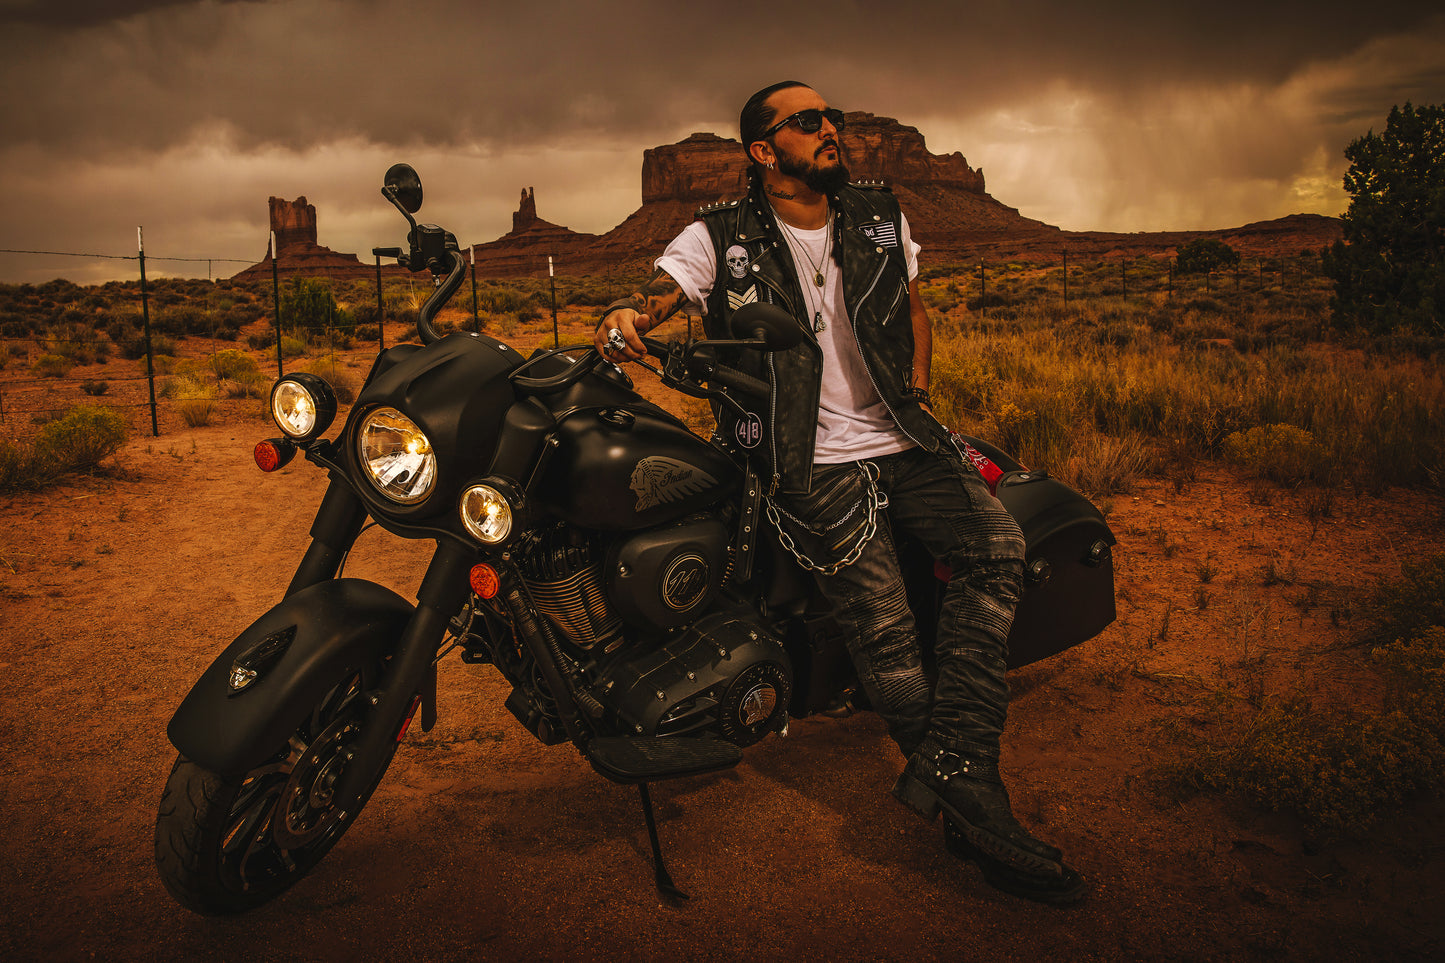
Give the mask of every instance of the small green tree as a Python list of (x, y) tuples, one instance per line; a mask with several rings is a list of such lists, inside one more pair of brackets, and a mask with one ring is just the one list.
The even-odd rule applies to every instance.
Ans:
[(1240, 263), (1240, 254), (1225, 242), (1210, 238), (1197, 238), (1186, 243), (1178, 248), (1176, 259), (1178, 270), (1184, 274), (1208, 273), (1236, 266)]
[(322, 279), (310, 278), (293, 278), (280, 290), (280, 305), (283, 324), (295, 327), (317, 330), (329, 327), (350, 327), (354, 322), (349, 313), (339, 308), (328, 283)]
[(1324, 271), (1335, 280), (1334, 319), (1337, 326), (1360, 326), (1379, 335), (1405, 326), (1433, 334), (1445, 333), (1445, 259), (1445, 105), (1392, 107), (1383, 134), (1368, 133), (1350, 144), (1344, 154), (1352, 162), (1344, 177), (1344, 187), (1352, 199), (1344, 216), (1343, 238), (1324, 254)]

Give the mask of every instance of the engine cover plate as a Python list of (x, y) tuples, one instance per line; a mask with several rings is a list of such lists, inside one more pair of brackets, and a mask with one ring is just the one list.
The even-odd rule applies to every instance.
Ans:
[(597, 696), (617, 714), (626, 731), (643, 736), (716, 735), (742, 747), (784, 726), (791, 693), (792, 673), (783, 644), (759, 624), (748, 608), (710, 612), (672, 639), (645, 654), (615, 666)]

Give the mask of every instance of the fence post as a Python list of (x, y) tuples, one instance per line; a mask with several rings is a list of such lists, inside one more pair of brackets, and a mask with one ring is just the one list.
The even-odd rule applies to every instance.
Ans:
[(1167, 299), (1172, 300), (1173, 290), (1173, 280), (1174, 276), (1173, 272), (1174, 264), (1173, 258), (1167, 258), (1168, 282)]
[(374, 249), (373, 253), (375, 258), (376, 278), (377, 311), (379, 350), (384, 350), (384, 314), (382, 290), (382, 281), (380, 259), (381, 253), (379, 249)]
[(1127, 262), (1127, 258), (1121, 255), (1121, 280), (1122, 298), (1127, 301), (1127, 278), (1126, 274)]
[(1067, 309), (1068, 305), (1068, 275), (1067, 250), (1063, 250), (1063, 298), (1064, 308)]
[(143, 240), (143, 227), (137, 226), (138, 257), (142, 300), (143, 331), (146, 350), (146, 363), (153, 437), (158, 437), (158, 425), (151, 330), (148, 307), (148, 289), (146, 276)]
[(283, 358), (281, 320), (279, 300), (279, 276), (278, 267), (279, 253), (274, 230), (272, 231), (270, 244), (273, 273), (273, 296), (274, 322), (276, 334), (278, 380), (283, 374)]
[(548, 269), (551, 294), (551, 310), (554, 329), (554, 348), (560, 347), (560, 340), (558, 323), (554, 264), (552, 255), (548, 255)]
[(986, 299), (986, 276), (984, 263), (979, 263), (979, 276), (981, 288), (980, 301), (980, 315), (986, 317), (987, 306)]
[(471, 276), (472, 309), (474, 325), (474, 333), (480, 333), (480, 328), (477, 298), (477, 291), (475, 257), (475, 247), (469, 247), (470, 256)]

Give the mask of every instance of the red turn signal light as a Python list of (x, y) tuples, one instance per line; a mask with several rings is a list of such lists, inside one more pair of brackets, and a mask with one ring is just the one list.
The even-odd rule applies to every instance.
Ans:
[(263, 440), (256, 445), (253, 454), (257, 465), (264, 472), (273, 472), (287, 465), (295, 455), (297, 448), (292, 442), (283, 438)]
[(470, 570), (469, 582), (474, 592), (483, 599), (492, 599), (498, 594), (500, 587), (500, 581), (497, 572), (489, 565), (485, 563), (479, 563)]

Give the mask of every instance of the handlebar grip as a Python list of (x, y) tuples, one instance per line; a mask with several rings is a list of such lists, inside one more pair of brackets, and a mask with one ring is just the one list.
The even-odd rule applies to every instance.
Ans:
[(770, 387), (766, 381), (740, 371), (716, 363), (708, 363), (697, 367), (696, 375), (713, 384), (760, 399), (766, 399), (770, 393)]

